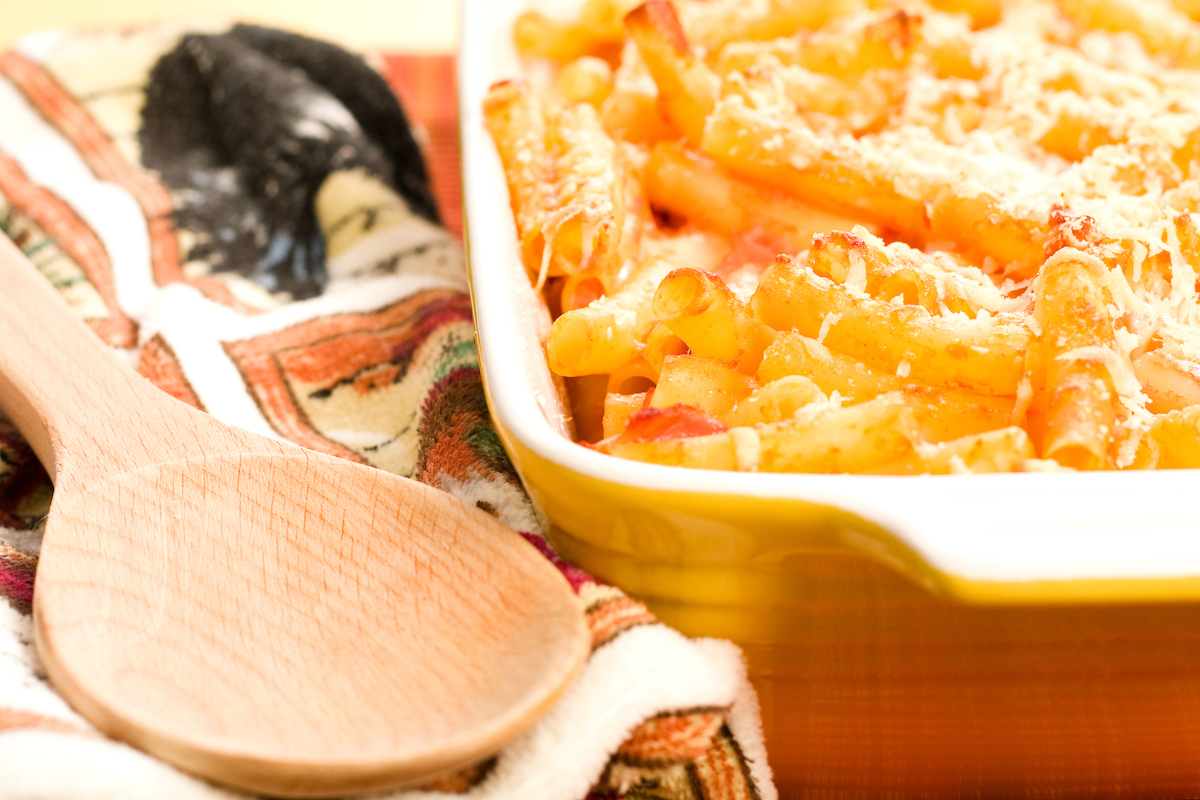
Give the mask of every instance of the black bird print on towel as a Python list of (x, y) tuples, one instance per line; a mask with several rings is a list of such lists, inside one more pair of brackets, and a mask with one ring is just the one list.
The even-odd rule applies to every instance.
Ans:
[(440, 222), (421, 155), (399, 102), (383, 78), (358, 57), (328, 43), (269, 28), (239, 25), (222, 34), (189, 34), (155, 64), (147, 87), (139, 136), (143, 165), (158, 172), (175, 197), (174, 227), (189, 233), (183, 260), (206, 263), (213, 271), (235, 271), (269, 291), (301, 299), (321, 294), (328, 280), (324, 237), (313, 212), (313, 198), (330, 173), (353, 170), (368, 174), (401, 195), (414, 214), (436, 224)]

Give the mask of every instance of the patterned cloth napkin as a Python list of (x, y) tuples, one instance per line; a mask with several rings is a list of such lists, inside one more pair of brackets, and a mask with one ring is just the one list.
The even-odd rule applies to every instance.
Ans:
[[(485, 509), (527, 537), (562, 570), (585, 604), (594, 647), (584, 675), (544, 719), (493, 759), (422, 788), (388, 796), (436, 798), (459, 792), (476, 798), (642, 798), (727, 800), (775, 797), (751, 691), (737, 649), (725, 641), (686, 639), (657, 622), (643, 605), (557, 559), (490, 422), (481, 384), (461, 251), (453, 63), (445, 57), (388, 57), (370, 63), (328, 44), (271, 29), (223, 24), (175, 24), (144, 29), (34, 35), (0, 58), (0, 228), (17, 243), (113, 351), (163, 390), (232, 424), (421, 480)], [(47, 683), (32, 643), (30, 610), (43, 520), (52, 494), (46, 475), (17, 431), (0, 421), (0, 798), (226, 798), (240, 796), (196, 779), (100, 734), (66, 705)], [(414, 124), (411, 131), (394, 92), (404, 99)]]

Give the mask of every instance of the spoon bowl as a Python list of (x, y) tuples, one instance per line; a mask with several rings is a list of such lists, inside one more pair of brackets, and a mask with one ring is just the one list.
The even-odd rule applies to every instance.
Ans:
[(169, 397), (112, 358), (12, 244), (0, 237), (0, 404), (31, 443), (56, 483), (40, 559), (34, 601), (36, 644), (53, 685), (99, 729), (198, 775), (252, 791), (289, 796), (323, 796), (389, 788), (425, 781), (487, 758), (534, 722), (581, 670), (590, 643), (579, 603), (562, 575), (522, 538), (482, 511), (421, 483), (229, 427)]

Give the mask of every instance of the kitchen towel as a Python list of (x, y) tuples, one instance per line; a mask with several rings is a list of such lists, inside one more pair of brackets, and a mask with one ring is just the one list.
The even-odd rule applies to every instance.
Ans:
[[(37, 33), (0, 56), (0, 229), (16, 242), (114, 352), (165, 391), (231, 424), (424, 481), (491, 513), (522, 534), (563, 572), (585, 605), (594, 647), (582, 676), (548, 715), (494, 758), (423, 787), (385, 794), (397, 798), (660, 798), (664, 800), (775, 800), (754, 698), (739, 651), (729, 642), (687, 639), (656, 621), (642, 604), (557, 559), (487, 416), (461, 249), (453, 59), (396, 55), (366, 59), (319, 40), (257, 26), (188, 22), (133, 29)], [(195, 779), (97, 732), (53, 691), (37, 662), (30, 613), (42, 524), (53, 492), (46, 475), (16, 430), (0, 419), (0, 799), (231, 798), (241, 794)]]

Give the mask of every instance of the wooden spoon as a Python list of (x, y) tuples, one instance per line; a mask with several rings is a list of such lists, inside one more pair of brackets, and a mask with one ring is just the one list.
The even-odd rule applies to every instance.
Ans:
[(419, 783), (483, 760), (524, 730), (557, 699), (585, 662), (589, 641), (579, 602), (560, 573), (521, 537), (481, 511), (418, 482), (225, 426), (163, 393), (114, 358), (7, 238), (0, 236), (0, 403), (24, 435), (56, 483), (36, 580), (34, 608), (37, 648), (54, 687), (102, 731), (205, 778), (272, 795), (322, 796)]

